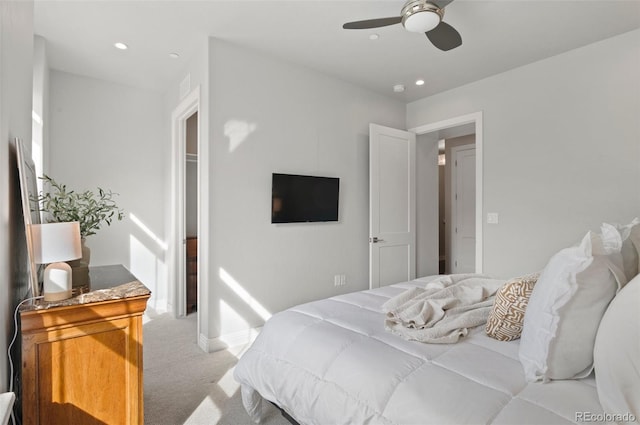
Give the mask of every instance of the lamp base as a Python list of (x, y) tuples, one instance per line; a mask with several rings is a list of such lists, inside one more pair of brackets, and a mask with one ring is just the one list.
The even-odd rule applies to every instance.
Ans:
[(43, 284), (44, 296), (44, 301), (58, 301), (70, 298), (72, 295), (72, 271), (70, 266), (65, 263), (59, 262), (57, 263), (53, 263), (47, 266), (44, 273), (44, 280)]
[(72, 297), (72, 289), (65, 291), (62, 292), (44, 293), (44, 300), (50, 302), (55, 301), (59, 301), (67, 299)]

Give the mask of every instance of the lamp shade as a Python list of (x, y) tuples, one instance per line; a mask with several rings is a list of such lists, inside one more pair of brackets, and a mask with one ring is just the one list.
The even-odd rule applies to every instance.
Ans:
[(35, 224), (31, 225), (31, 235), (34, 254), (34, 261), (39, 264), (46, 264), (74, 260), (82, 257), (80, 237), (80, 228), (78, 222), (64, 222), (58, 223)]

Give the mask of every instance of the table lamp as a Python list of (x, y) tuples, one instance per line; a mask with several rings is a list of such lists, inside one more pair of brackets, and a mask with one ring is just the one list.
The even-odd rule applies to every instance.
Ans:
[(35, 224), (31, 226), (31, 235), (34, 252), (34, 261), (39, 264), (48, 264), (44, 272), (43, 290), (45, 301), (58, 301), (72, 297), (72, 271), (70, 266), (63, 262), (82, 258), (79, 222), (63, 222), (60, 223)]

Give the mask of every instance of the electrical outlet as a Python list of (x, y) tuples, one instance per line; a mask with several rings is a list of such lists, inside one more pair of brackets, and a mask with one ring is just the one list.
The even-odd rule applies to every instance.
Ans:
[(499, 214), (497, 213), (488, 213), (487, 216), (487, 223), (490, 224), (498, 224), (499, 222)]
[(347, 284), (347, 279), (345, 274), (337, 274), (339, 275), (334, 275), (334, 287), (343, 286)]

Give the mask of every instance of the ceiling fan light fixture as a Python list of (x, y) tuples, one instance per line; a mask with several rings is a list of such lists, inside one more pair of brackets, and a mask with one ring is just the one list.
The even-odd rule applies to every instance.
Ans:
[(436, 13), (430, 12), (418, 12), (411, 15), (406, 19), (404, 21), (404, 26), (408, 31), (418, 33), (424, 33), (429, 31), (435, 28), (440, 22), (440, 18)]
[(433, 4), (423, 0), (414, 0), (407, 3), (402, 10), (402, 23), (407, 31), (419, 33), (425, 33), (432, 30), (440, 24), (443, 16), (443, 10)]

